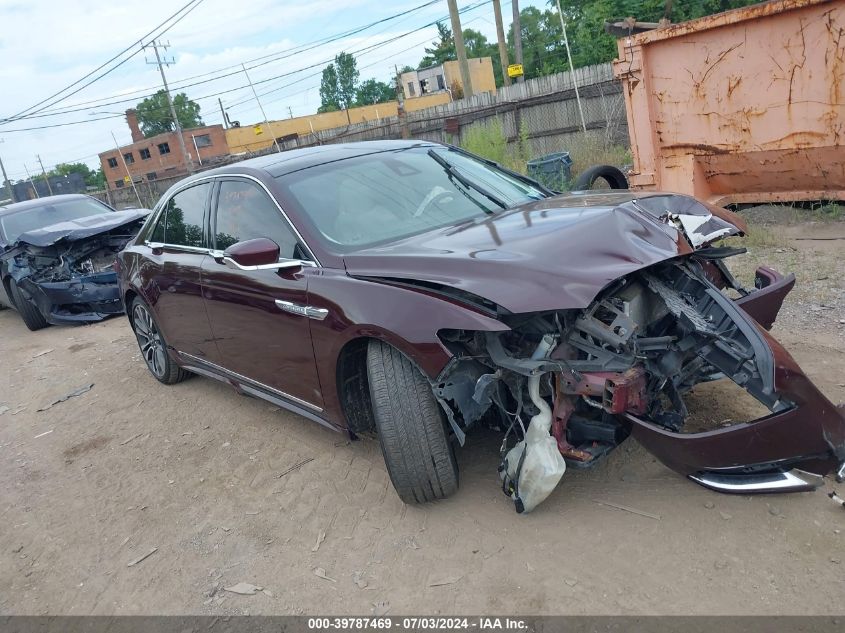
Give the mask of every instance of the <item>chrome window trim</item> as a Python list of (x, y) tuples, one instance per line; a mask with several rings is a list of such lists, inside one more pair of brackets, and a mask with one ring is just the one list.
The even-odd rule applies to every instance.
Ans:
[[(203, 181), (212, 179), (215, 176), (209, 176), (193, 180), (181, 186), (165, 198), (160, 199), (158, 203), (154, 206), (154, 210), (149, 225), (152, 231), (164, 212), (167, 205), (173, 197), (185, 190)], [(143, 244), (150, 248), (160, 248), (183, 249), (192, 252), (201, 252), (208, 253), (210, 249), (202, 247), (196, 247), (185, 245), (170, 244), (165, 242), (155, 242), (145, 239)]]
[(267, 391), (292, 402), (306, 407), (317, 412), (323, 412), (322, 408), (318, 406), (252, 379), (196, 356), (183, 352), (178, 352), (180, 355), (200, 363), (200, 364), (214, 368), (222, 373), (226, 374), (253, 386), (256, 386)]
[(238, 173), (229, 173), (225, 174), (218, 174), (209, 178), (225, 179), (230, 178), (243, 178), (254, 182), (260, 186), (281, 213), (282, 217), (299, 241), (304, 247), (316, 266), (321, 267), (321, 264), (311, 248), (269, 189), (261, 180), (251, 175)]
[[(208, 180), (212, 181), (230, 178), (236, 179), (241, 178), (253, 181), (261, 187), (278, 209), (284, 220), (311, 257), (314, 268), (323, 266), (299, 231), (266, 185), (259, 179), (254, 176), (243, 173), (226, 173), (206, 176), (194, 179), (173, 191), (164, 199), (158, 203), (159, 208), (156, 212), (151, 225), (155, 224), (169, 201), (176, 195), (189, 187)], [(159, 247), (179, 248), (182, 246), (163, 243)], [(198, 250), (212, 254), (219, 251), (208, 248)], [(144, 245), (151, 247), (151, 242), (145, 240)], [(216, 208), (209, 211), (216, 213)], [(186, 247), (193, 249), (197, 247)], [(209, 222), (213, 218), (209, 217)]]

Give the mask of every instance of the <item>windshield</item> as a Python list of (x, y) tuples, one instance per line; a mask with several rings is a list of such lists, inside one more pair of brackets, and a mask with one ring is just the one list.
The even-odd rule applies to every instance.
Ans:
[(541, 190), (506, 173), (460, 152), (443, 147), (421, 146), (355, 157), (309, 168), (279, 177), (300, 214), (328, 243), (330, 249), (342, 252), (406, 237), (440, 227), (453, 225), (545, 197)]
[(44, 228), (58, 223), (110, 212), (113, 210), (93, 198), (80, 198), (56, 202), (49, 202), (45, 199), (45, 205), (0, 216), (0, 225), (8, 243), (14, 243), (20, 235), (32, 230)]

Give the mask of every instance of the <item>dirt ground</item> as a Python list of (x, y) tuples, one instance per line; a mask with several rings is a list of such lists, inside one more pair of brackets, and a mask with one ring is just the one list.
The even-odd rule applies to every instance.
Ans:
[[(264, 402), (239, 396), (224, 384), (198, 377), (170, 388), (160, 385), (147, 372), (124, 317), (84, 328), (55, 327), (31, 334), (13, 311), (0, 312), (0, 610), (5, 614), (377, 614), (438, 613), (599, 614), (842, 614), (845, 587), (845, 512), (826, 499), (825, 491), (780, 496), (727, 496), (707, 491), (665, 468), (631, 440), (592, 472), (568, 471), (552, 496), (531, 515), (519, 516), (501, 492), (496, 474), (498, 441), (491, 433), (475, 432), (459, 455), (462, 481), (459, 493), (448, 501), (417, 507), (403, 506), (390, 485), (376, 442), (354, 442)], [(845, 235), (844, 223), (780, 226), (734, 265), (747, 280), (754, 263), (766, 260), (797, 273), (799, 284), (774, 331), (831, 400), (845, 401), (845, 241), (802, 239)], [(740, 401), (714, 402), (718, 389), (698, 392), (693, 404), (711, 420), (739, 419), (744, 409)], [(241, 581), (265, 588), (253, 596), (223, 590)], [(90, 390), (40, 411), (64, 395), (90, 385)], [(621, 504), (642, 514), (601, 504)], [(128, 565), (156, 548), (145, 560)]]

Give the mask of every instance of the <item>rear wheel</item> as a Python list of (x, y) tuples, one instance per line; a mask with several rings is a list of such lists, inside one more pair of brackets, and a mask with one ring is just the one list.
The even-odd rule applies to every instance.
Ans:
[(371, 341), (368, 348), (367, 362), (372, 408), (382, 450), (390, 478), (400, 498), (406, 503), (420, 503), (448, 497), (458, 489), (458, 470), (453, 448), (448, 436), (442, 411), (426, 378), (409, 359), (396, 349), (380, 341)]
[(44, 316), (29, 298), (25, 296), (13, 278), (8, 281), (9, 297), (18, 311), (23, 321), (29, 330), (36, 331), (44, 328), (49, 325)]
[(165, 341), (155, 320), (146, 304), (138, 296), (131, 303), (131, 315), (132, 325), (143, 357), (151, 373), (161, 382), (165, 384), (175, 384), (187, 378), (190, 374), (181, 368), (170, 358)]

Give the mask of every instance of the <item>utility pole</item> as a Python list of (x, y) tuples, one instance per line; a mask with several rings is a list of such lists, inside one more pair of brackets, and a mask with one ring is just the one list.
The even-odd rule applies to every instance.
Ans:
[[(518, 0), (512, 0), (513, 20), (513, 32), (515, 51), (515, 63), (523, 66), (523, 55), (521, 34), (520, 13), (518, 4)], [(518, 83), (524, 83), (524, 74), (518, 77)]]
[(507, 68), (509, 64), (507, 48), (504, 32), (500, 0), (493, 0), (494, 17), (497, 33), (498, 46), (503, 78), (503, 84), (508, 87), (511, 83), (509, 75), (507, 73)]
[(223, 118), (224, 129), (228, 129), (229, 128), (227, 115), (223, 107), (222, 101), (219, 97), (218, 101), (220, 108), (221, 114)]
[[(8, 196), (13, 204), (15, 200), (13, 189), (11, 183), (8, 178), (1, 157), (0, 160), (0, 171), (2, 174)], [(1, 139), (0, 142), (4, 142)]]
[(463, 93), (465, 98), (471, 98), (473, 94), (471, 79), (462, 32), (461, 24), (457, 6), (457, 0), (447, 0), (450, 15), (453, 34), (463, 87)]
[(290, 106), (288, 106), (289, 116), (290, 119), (293, 119), (294, 117), (292, 111), (292, 107)]
[[(573, 83), (577, 105), (579, 112), (582, 130), (586, 135), (586, 127), (584, 115), (580, 98), (577, 80), (575, 76), (568, 39), (565, 22), (561, 9), (559, 0), (556, 0), (557, 8), (561, 23), (563, 33), (563, 37), (567, 54), (568, 62)], [(671, 0), (670, 0), (669, 7), (671, 7)]]
[(37, 155), (37, 159), (41, 167), (43, 176), (44, 176), (47, 186), (50, 197), (53, 195), (52, 189), (46, 172), (39, 154)]
[(246, 77), (262, 115), (268, 132), (273, 136), (273, 142), (275, 145), (277, 152), (281, 153), (282, 150), (271, 128), (265, 112), (252, 83), (246, 68), (244, 64), (241, 64)]
[(146, 50), (147, 46), (152, 47), (155, 53), (156, 61), (147, 63), (152, 64), (156, 64), (159, 68), (168, 104), (175, 128), (179, 144), (185, 163), (188, 173), (194, 173), (193, 162), (190, 155), (187, 150), (182, 131), (171, 96), (164, 71), (164, 67), (173, 63), (172, 58), (170, 61), (166, 60), (163, 63), (159, 52), (159, 48), (166, 49), (170, 46), (153, 40), (149, 45), (141, 47)]
[(27, 167), (24, 162), (24, 168), (27, 174), (28, 179), (35, 195), (35, 198), (40, 198), (36, 187), (32, 179), (32, 177)]
[(135, 185), (134, 179), (132, 177), (129, 171), (124, 157), (120, 149), (117, 141), (115, 136), (113, 132), (111, 132), (115, 145), (117, 152), (120, 157), (127, 175), (135, 194), (139, 204), (139, 208), (143, 208), (143, 204), (141, 198)]

